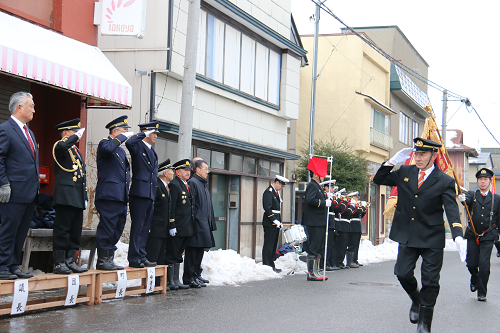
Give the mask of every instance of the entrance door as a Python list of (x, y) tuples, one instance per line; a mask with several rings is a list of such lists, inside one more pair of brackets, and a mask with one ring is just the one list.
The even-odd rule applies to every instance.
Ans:
[(223, 249), (227, 248), (226, 240), (227, 228), (227, 211), (228, 189), (228, 176), (224, 175), (211, 174), (211, 194), (217, 230), (213, 232), (214, 237), (215, 241), (215, 247), (212, 248), (212, 250)]

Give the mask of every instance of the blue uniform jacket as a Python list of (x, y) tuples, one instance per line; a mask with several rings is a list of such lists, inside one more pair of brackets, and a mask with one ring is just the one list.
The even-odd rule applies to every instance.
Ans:
[(158, 158), (156, 153), (153, 149), (149, 149), (142, 141), (145, 137), (145, 133), (142, 132), (132, 136), (125, 143), (131, 155), (132, 161), (132, 184), (128, 195), (148, 198), (154, 201), (156, 189), (158, 166)]

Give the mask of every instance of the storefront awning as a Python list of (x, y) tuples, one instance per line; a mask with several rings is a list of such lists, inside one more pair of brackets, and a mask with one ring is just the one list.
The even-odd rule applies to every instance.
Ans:
[(98, 48), (67, 37), (35, 25), (4, 13), (0, 12), (0, 73), (2, 72), (53, 86), (59, 89), (67, 90), (92, 99), (120, 107), (130, 108), (132, 104), (132, 88), (114, 66)]

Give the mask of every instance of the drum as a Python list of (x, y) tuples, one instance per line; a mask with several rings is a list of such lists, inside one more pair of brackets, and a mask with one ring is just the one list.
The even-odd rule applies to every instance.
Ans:
[(284, 231), (285, 238), (286, 242), (287, 243), (293, 246), (304, 242), (308, 239), (305, 233), (304, 228), (302, 225), (295, 225), (285, 230)]

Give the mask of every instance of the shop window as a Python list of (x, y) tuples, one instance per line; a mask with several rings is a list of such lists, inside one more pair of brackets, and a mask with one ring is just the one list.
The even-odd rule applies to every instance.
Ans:
[(211, 163), (210, 167), (216, 169), (226, 169), (225, 158), (225, 153), (214, 151), (212, 151), (211, 154)]
[(206, 149), (201, 148), (197, 148), (197, 154), (196, 156), (201, 158), (206, 162), (209, 167), (213, 167), (211, 165), (211, 151)]
[(269, 177), (270, 175), (270, 162), (268, 161), (263, 160), (259, 160), (258, 171), (258, 175), (262, 176), (266, 176)]
[(229, 170), (232, 171), (241, 173), (243, 170), (243, 157), (238, 155), (231, 154), (230, 159), (230, 165)]
[(243, 173), (252, 174), (256, 174), (256, 158), (244, 157), (243, 162)]

